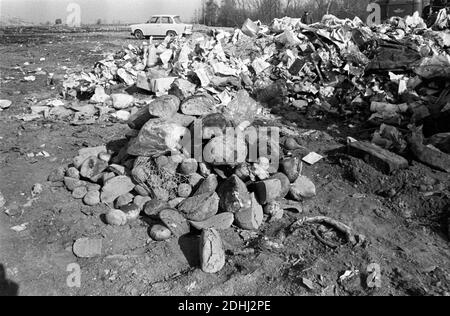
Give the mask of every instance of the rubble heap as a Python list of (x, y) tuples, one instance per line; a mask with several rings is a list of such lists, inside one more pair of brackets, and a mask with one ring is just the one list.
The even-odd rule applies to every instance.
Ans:
[[(202, 270), (213, 274), (223, 268), (225, 257), (219, 232), (234, 225), (244, 230), (258, 230), (267, 218), (281, 219), (284, 211), (281, 201), (287, 198), (297, 201), (314, 198), (316, 190), (313, 182), (302, 174), (302, 161), (314, 164), (323, 157), (304, 148), (291, 137), (281, 137), (281, 148), (272, 145), (273, 134), (257, 141), (276, 151), (249, 157), (251, 142), (240, 143), (235, 140), (251, 128), (258, 128), (254, 118), (265, 116), (266, 110), (292, 106), (298, 110), (328, 112), (345, 115), (364, 113), (371, 115), (369, 121), (381, 129), (374, 134), (373, 144), (349, 139), (348, 149), (350, 154), (364, 159), (386, 173), (408, 166), (408, 161), (401, 156), (409, 148), (416, 159), (442, 171), (450, 172), (449, 156), (443, 152), (426, 146), (422, 131), (414, 126), (434, 115), (442, 116), (450, 110), (450, 33), (431, 30), (416, 16), (405, 19), (392, 19), (388, 24), (369, 28), (359, 20), (340, 20), (333, 16), (325, 16), (322, 22), (308, 26), (295, 19), (287, 18), (276, 20), (268, 27), (248, 20), (242, 29), (234, 32), (214, 31), (209, 35), (190, 39), (168, 38), (158, 45), (145, 43), (139, 48), (132, 46), (97, 63), (91, 73), (72, 74), (63, 84), (66, 98), (90, 98), (91, 102), (110, 104), (127, 119), (131, 132), (127, 133), (128, 144), (116, 153), (104, 147), (81, 149), (68, 170), (59, 169), (50, 177), (63, 181), (74, 197), (89, 205), (105, 203), (112, 208), (105, 218), (108, 224), (122, 226), (142, 215), (160, 222), (151, 229), (151, 237), (158, 241), (189, 233), (192, 229), (202, 231)], [(119, 82), (136, 87), (156, 95), (139, 100), (128, 94), (106, 94), (107, 89)], [(440, 134), (446, 130), (426, 131), (427, 137), (435, 135), (433, 144), (448, 152), (448, 135)], [(196, 145), (207, 151), (208, 163), (193, 158)], [(196, 143), (187, 137), (200, 125), (201, 141)], [(411, 136), (406, 139), (403, 128), (410, 123)], [(230, 127), (234, 133), (231, 138), (223, 136)]]

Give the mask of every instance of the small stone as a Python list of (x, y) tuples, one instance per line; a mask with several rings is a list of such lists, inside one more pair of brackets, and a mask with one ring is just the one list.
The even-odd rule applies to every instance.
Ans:
[(235, 214), (235, 220), (238, 226), (243, 229), (248, 230), (258, 230), (262, 224), (264, 219), (264, 215), (262, 206), (258, 203), (256, 199), (254, 194), (252, 194), (251, 199), (251, 207), (240, 211)]
[(65, 173), (66, 171), (64, 167), (59, 167), (51, 172), (48, 178), (48, 181), (53, 182), (60, 182), (64, 181)]
[(142, 186), (140, 185), (136, 185), (134, 189), (134, 190), (137, 194), (142, 196), (147, 197), (150, 195), (148, 191)]
[(127, 193), (131, 192), (135, 186), (130, 178), (126, 176), (118, 176), (107, 181), (104, 186), (102, 190), (101, 199), (103, 203), (111, 203), (115, 200), (120, 196)]
[(216, 175), (212, 174), (213, 175), (208, 176), (200, 185), (196, 191), (194, 195), (199, 195), (210, 192), (214, 192), (217, 190), (218, 186), (218, 180)]
[(114, 226), (122, 226), (126, 225), (127, 221), (127, 217), (125, 213), (123, 211), (119, 210), (112, 210), (108, 212), (105, 217), (107, 224)]
[(152, 200), (150, 197), (146, 196), (141, 196), (139, 195), (134, 198), (133, 203), (139, 207), (142, 211), (144, 208), (145, 204)]
[(281, 206), (279, 202), (275, 201), (271, 202), (264, 206), (264, 214), (271, 216), (271, 219), (274, 220), (278, 220), (282, 219), (284, 215), (284, 211)]
[(167, 202), (168, 202), (170, 198), (170, 194), (169, 193), (166, 189), (160, 188), (155, 188), (153, 189), (152, 189), (155, 199), (161, 200)]
[(247, 163), (243, 163), (237, 167), (235, 171), (235, 175), (239, 177), (242, 181), (246, 181), (250, 179), (251, 171), (250, 172), (250, 167)]
[(98, 157), (100, 160), (105, 162), (108, 163), (110, 162), (112, 158), (111, 154), (104, 152), (103, 152), (99, 154)]
[(113, 107), (118, 110), (124, 109), (128, 108), (132, 106), (134, 102), (134, 97), (130, 95), (126, 94), (113, 94), (111, 95)]
[(180, 237), (189, 233), (190, 229), (189, 225), (187, 221), (181, 213), (176, 210), (172, 209), (166, 209), (160, 212), (159, 216), (161, 220), (170, 230), (176, 237)]
[(78, 169), (74, 167), (70, 167), (66, 172), (66, 176), (70, 178), (76, 179), (80, 179), (80, 174)]
[(178, 210), (185, 215), (188, 220), (201, 222), (206, 220), (217, 214), (219, 205), (219, 199), (218, 195), (214, 192), (207, 193), (189, 198), (184, 201), (179, 205)]
[(204, 179), (200, 174), (196, 173), (189, 175), (189, 184), (190, 184), (192, 188), (196, 188)]
[(32, 196), (36, 196), (41, 194), (43, 192), (43, 188), (41, 184), (37, 183), (38, 184), (34, 184), (31, 191)]
[(2, 100), (4, 99), (0, 100), (0, 110), (8, 109), (12, 104), (12, 101), (8, 100)]
[(251, 207), (251, 196), (244, 182), (239, 178), (235, 175), (233, 175), (220, 186), (218, 190), (218, 194), (220, 198), (220, 208), (226, 212), (235, 213), (241, 210)]
[(234, 214), (232, 213), (223, 213), (216, 215), (205, 221), (201, 222), (190, 221), (191, 225), (198, 230), (201, 230), (213, 228), (217, 230), (224, 230), (229, 229), (232, 225), (234, 221)]
[(74, 189), (72, 193), (73, 198), (78, 199), (83, 199), (86, 195), (88, 192), (86, 187), (85, 186), (81, 186)]
[(97, 184), (93, 183), (86, 183), (86, 187), (88, 192), (93, 191), (99, 191), (101, 190), (101, 186)]
[(203, 272), (213, 274), (219, 272), (225, 265), (225, 252), (223, 246), (222, 240), (219, 233), (214, 229), (207, 229), (202, 231), (200, 248), (201, 250), (201, 268)]
[(130, 112), (124, 110), (120, 110), (110, 115), (115, 118), (119, 121), (124, 122), (128, 122), (131, 116)]
[(109, 164), (99, 159), (95, 156), (91, 156), (83, 163), (80, 169), (80, 174), (81, 176), (94, 182), (97, 182), (103, 175), (103, 171), (107, 169)]
[(184, 198), (177, 198), (175, 199), (174, 199), (168, 202), (168, 204), (171, 206), (169, 207), (175, 209), (186, 199)]
[(291, 187), (290, 192), (291, 195), (294, 200), (298, 201), (302, 201), (302, 200), (311, 198), (315, 196), (316, 196), (316, 188), (313, 182), (308, 178), (304, 176), (300, 176)]
[(168, 228), (161, 225), (156, 225), (152, 227), (150, 231), (150, 236), (153, 240), (158, 241), (162, 241), (170, 239), (172, 232)]
[(147, 202), (144, 207), (144, 213), (148, 216), (153, 218), (157, 218), (162, 210), (171, 208), (168, 202), (156, 199)]
[(180, 173), (188, 176), (197, 172), (198, 166), (198, 164), (196, 160), (194, 159), (187, 159), (183, 161), (180, 166)]
[(282, 160), (280, 163), (280, 169), (289, 179), (291, 183), (295, 182), (299, 176), (300, 172), (300, 161), (298, 157), (290, 157), (292, 158), (287, 158)]
[(198, 169), (199, 173), (202, 177), (207, 178), (212, 173), (211, 170), (205, 163), (201, 162), (200, 162), (198, 166), (199, 167)]
[(133, 194), (129, 193), (125, 193), (127, 194), (122, 195), (116, 199), (115, 206), (118, 210), (119, 209), (124, 206), (128, 205), (133, 202), (134, 198)]
[(168, 157), (164, 156), (161, 156), (156, 159), (155, 160), (156, 165), (158, 169), (161, 169), (168, 164), (169, 164), (169, 160)]
[(77, 257), (82, 258), (93, 258), (102, 254), (102, 239), (96, 239), (83, 238), (76, 240), (73, 246), (73, 252)]
[(89, 206), (94, 206), (100, 204), (100, 192), (98, 191), (90, 191), (84, 196), (83, 201), (84, 203)]
[(191, 195), (192, 191), (192, 187), (188, 184), (180, 184), (178, 187), (178, 196), (182, 198), (187, 198)]
[(285, 144), (286, 149), (290, 151), (295, 150), (301, 148), (301, 147), (294, 138), (290, 137), (286, 139)]
[(80, 187), (85, 185), (85, 182), (81, 180), (67, 177), (64, 178), (64, 183), (67, 189), (72, 192), (75, 188)]
[(75, 168), (80, 169), (81, 165), (90, 157), (93, 156), (98, 157), (100, 153), (107, 153), (107, 149), (106, 146), (97, 146), (99, 147), (95, 147), (83, 148), (78, 151), (78, 156), (74, 158), (73, 163)]
[(141, 212), (141, 208), (137, 205), (133, 203), (121, 207), (121, 211), (125, 213), (127, 220), (128, 223), (138, 220), (139, 217)]
[(109, 166), (108, 169), (118, 176), (122, 176), (126, 174), (126, 170), (124, 166), (119, 165), (115, 164), (113, 164)]

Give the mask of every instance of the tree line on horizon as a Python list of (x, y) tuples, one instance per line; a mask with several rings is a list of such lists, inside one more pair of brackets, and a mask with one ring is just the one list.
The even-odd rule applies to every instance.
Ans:
[(295, 18), (299, 18), (303, 15), (305, 11), (310, 11), (314, 22), (320, 21), (323, 15), (327, 14), (332, 14), (340, 18), (348, 18), (352, 19), (357, 16), (364, 20), (368, 14), (366, 10), (368, 4), (374, 0), (205, 0), (206, 2), (197, 10), (195, 19), (201, 24), (206, 24), (207, 26), (240, 27), (244, 22), (248, 18), (255, 21), (259, 20), (264, 23), (270, 23), (273, 19), (287, 16)]

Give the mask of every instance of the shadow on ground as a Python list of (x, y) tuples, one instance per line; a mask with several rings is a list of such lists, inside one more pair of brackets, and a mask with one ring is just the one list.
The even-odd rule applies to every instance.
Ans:
[(18, 296), (19, 292), (19, 288), (18, 284), (6, 279), (6, 272), (4, 266), (0, 264), (0, 296)]

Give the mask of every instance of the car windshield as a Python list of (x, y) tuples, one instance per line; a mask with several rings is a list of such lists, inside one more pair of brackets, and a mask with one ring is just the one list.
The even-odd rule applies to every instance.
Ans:
[(175, 16), (173, 19), (175, 23), (179, 24), (183, 23), (182, 22), (179, 16)]

